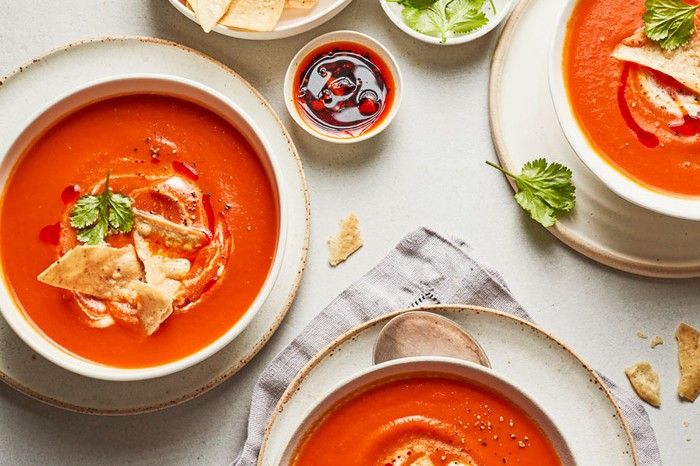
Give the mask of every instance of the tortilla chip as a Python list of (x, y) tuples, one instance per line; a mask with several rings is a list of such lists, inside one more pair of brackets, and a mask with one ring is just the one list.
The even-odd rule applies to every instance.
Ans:
[(109, 300), (119, 300), (133, 302), (136, 298), (136, 293), (130, 285), (133, 281), (143, 280), (144, 274), (141, 265), (132, 246), (127, 246), (119, 249), (103, 245), (93, 246), (81, 245), (69, 250), (66, 254), (51, 265), (37, 277), (39, 281), (57, 287), (66, 289)]
[(344, 261), (352, 254), (359, 249), (364, 244), (359, 229), (359, 219), (353, 214), (351, 214), (339, 222), (340, 230), (336, 235), (330, 237), (328, 241), (330, 248), (329, 261), (330, 265), (335, 266)]
[(230, 6), (231, 0), (188, 0), (188, 2), (192, 8), (200, 25), (205, 32), (210, 32), (223, 16)]
[(678, 386), (678, 395), (691, 401), (695, 400), (700, 392), (700, 332), (694, 328), (682, 322), (676, 330), (676, 338), (678, 342), (678, 354), (681, 376)]
[(220, 20), (219, 24), (233, 28), (257, 31), (272, 31), (278, 22), (284, 8), (285, 0), (232, 0), (229, 9)]
[(209, 233), (199, 229), (181, 225), (162, 218), (134, 208), (134, 223), (135, 231), (143, 237), (147, 237), (151, 235), (156, 235), (160, 237), (167, 248), (178, 249), (185, 251), (192, 251), (201, 247), (210, 241), (210, 235)]
[(285, 0), (284, 8), (311, 8), (315, 6), (318, 2), (318, 0)]
[(630, 381), (634, 389), (641, 399), (656, 407), (660, 407), (660, 392), (659, 377), (648, 362), (639, 362), (625, 369), (625, 373)]
[(154, 286), (136, 281), (131, 284), (137, 293), (137, 318), (142, 329), (148, 336), (155, 332), (163, 321), (171, 315), (173, 309), (172, 304), (173, 300), (171, 296)]
[(134, 232), (133, 237), (138, 257), (142, 262), (145, 270), (146, 282), (158, 288), (172, 297), (174, 297), (181, 285), (180, 280), (185, 277), (190, 268), (190, 263), (187, 259), (181, 258), (169, 258), (153, 254), (148, 243), (138, 232)]
[(693, 91), (700, 93), (700, 34), (693, 34), (687, 45), (671, 50), (664, 50), (656, 43), (647, 38), (642, 28), (633, 35), (623, 40), (615, 49), (612, 56), (619, 60), (637, 63), (665, 74), (672, 77)]

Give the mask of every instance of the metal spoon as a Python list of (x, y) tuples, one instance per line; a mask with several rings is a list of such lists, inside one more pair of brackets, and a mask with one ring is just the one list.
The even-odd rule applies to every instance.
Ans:
[(491, 368), (490, 363), (482, 348), (471, 335), (450, 319), (433, 313), (421, 311), (411, 311), (400, 315), (390, 320), (380, 332), (376, 339), (373, 354), (373, 360), (375, 364), (399, 358), (414, 356), (443, 356), (459, 358)]

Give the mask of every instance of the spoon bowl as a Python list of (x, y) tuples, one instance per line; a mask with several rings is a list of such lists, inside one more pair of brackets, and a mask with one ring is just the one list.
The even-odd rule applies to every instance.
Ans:
[(484, 351), (475, 339), (461, 327), (448, 318), (428, 312), (420, 311), (410, 311), (395, 317), (386, 324), (377, 337), (373, 351), (373, 363), (377, 364), (396, 359), (419, 356), (432, 356), (451, 357), (469, 361), (487, 367), (492, 367)]

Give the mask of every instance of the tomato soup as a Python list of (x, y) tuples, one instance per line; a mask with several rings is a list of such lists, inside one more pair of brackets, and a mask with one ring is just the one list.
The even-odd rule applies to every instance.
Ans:
[(643, 27), (644, 0), (617, 1), (613, 0), (579, 0), (570, 17), (564, 49), (564, 75), (570, 103), (580, 126), (595, 150), (620, 171), (640, 184), (656, 191), (683, 197), (700, 195), (700, 119), (686, 112), (681, 118), (671, 116), (664, 104), (654, 100), (655, 93), (642, 90), (642, 81), (652, 79), (663, 94), (666, 87), (672, 97), (684, 87), (670, 77), (633, 63), (620, 61), (611, 56), (617, 45)]
[(404, 379), (385, 381), (354, 394), (338, 403), (305, 436), (290, 462), (295, 466), (354, 466), (361, 465), (406, 466), (413, 464), (447, 465), (452, 463), (481, 466), (511, 464), (538, 466), (562, 465), (558, 455), (537, 424), (516, 406), (487, 389), (464, 380), (438, 374), (418, 373)]
[[(88, 105), (61, 119), (44, 133), (23, 153), (9, 177), (0, 205), (0, 260), (13, 298), (25, 315), (45, 336), (70, 353), (95, 363), (122, 368), (147, 368), (179, 360), (211, 344), (235, 325), (252, 304), (270, 272), (278, 239), (279, 217), (276, 191), (265, 167), (242, 133), (217, 114), (197, 104), (167, 95), (139, 94), (111, 98)], [(191, 275), (182, 280), (188, 290), (187, 299), (181, 299), (155, 333), (146, 335), (136, 330), (128, 309), (95, 319), (90, 311), (104, 309), (105, 303), (39, 282), (36, 276), (78, 243), (68, 216), (80, 195), (98, 193), (108, 172), (111, 191), (134, 197), (134, 206), (152, 214), (160, 197), (169, 197), (187, 220), (198, 221), (211, 231), (211, 241), (201, 250), (186, 257)], [(133, 243), (133, 232), (107, 236), (109, 246), (120, 247)], [(167, 186), (180, 188), (180, 196), (161, 192)]]

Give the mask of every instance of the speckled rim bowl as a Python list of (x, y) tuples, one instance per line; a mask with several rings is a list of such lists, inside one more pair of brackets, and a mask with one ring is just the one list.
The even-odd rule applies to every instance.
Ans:
[[(291, 116), (297, 124), (310, 134), (322, 140), (342, 144), (349, 144), (363, 141), (373, 137), (382, 132), (393, 120), (401, 104), (403, 89), (403, 79), (398, 64), (390, 52), (380, 43), (368, 35), (359, 32), (347, 30), (340, 30), (327, 33), (320, 36), (307, 43), (293, 58), (287, 70), (284, 80), (284, 98), (286, 106)], [(296, 107), (293, 87), (295, 74), (301, 72), (300, 67), (305, 58), (316, 49), (335, 42), (353, 42), (364, 46), (378, 55), (388, 67), (394, 82), (394, 100), (388, 114), (380, 124), (360, 136), (348, 138), (338, 138), (326, 135), (316, 130), (303, 120)]]
[(460, 359), (432, 356), (422, 356), (398, 359), (375, 365), (354, 374), (339, 383), (320, 399), (299, 422), (294, 432), (290, 432), (284, 451), (279, 456), (275, 464), (285, 466), (289, 465), (293, 455), (308, 430), (338, 402), (353, 394), (359, 389), (389, 380), (408, 378), (413, 374), (423, 372), (443, 374), (449, 377), (458, 377), (476, 385), (484, 387), (508, 400), (523, 411), (537, 423), (560, 457), (563, 466), (575, 466), (575, 460), (561, 432), (535, 399), (495, 370)]
[(563, 67), (564, 44), (568, 22), (577, 0), (566, 0), (562, 7), (554, 34), (551, 38), (548, 67), (549, 88), (559, 123), (568, 142), (578, 157), (608, 188), (627, 201), (652, 211), (688, 220), (700, 220), (700, 197), (696, 198), (677, 196), (656, 191), (641, 185), (618, 170), (599, 153), (585, 135), (570, 104), (565, 86)]
[(15, 164), (24, 152), (45, 130), (68, 114), (87, 105), (107, 98), (130, 94), (150, 93), (170, 95), (199, 104), (213, 111), (228, 121), (246, 138), (260, 158), (273, 185), (278, 203), (279, 227), (274, 259), (266, 280), (254, 301), (241, 319), (222, 336), (201, 350), (182, 359), (166, 364), (148, 368), (130, 369), (112, 367), (89, 361), (65, 350), (50, 340), (30, 322), (15, 302), (0, 264), (0, 274), (2, 281), (0, 288), (0, 312), (9, 325), (24, 342), (42, 356), (61, 367), (81, 375), (102, 380), (127, 381), (150, 379), (174, 373), (201, 362), (228, 344), (241, 333), (261, 307), (272, 289), (282, 263), (287, 232), (287, 211), (283, 177), (273, 152), (262, 131), (238, 104), (217, 91), (194, 81), (174, 76), (154, 74), (132, 74), (111, 77), (90, 83), (68, 92), (47, 105), (33, 116), (6, 154), (0, 154), (0, 184), (3, 193)]
[(388, 17), (401, 31), (418, 40), (427, 43), (437, 45), (455, 45), (467, 43), (485, 35), (494, 29), (508, 16), (514, 5), (515, 0), (493, 0), (496, 11), (495, 15), (488, 0), (486, 0), (483, 10), (489, 19), (488, 23), (482, 27), (469, 33), (448, 35), (444, 42), (442, 38), (421, 33), (411, 28), (404, 20), (402, 13), (403, 7), (397, 2), (393, 2), (385, 0), (379, 0), (383, 10)]

